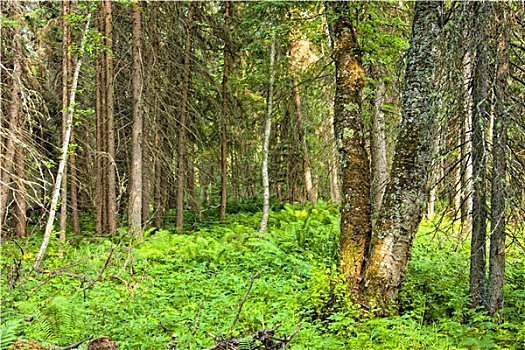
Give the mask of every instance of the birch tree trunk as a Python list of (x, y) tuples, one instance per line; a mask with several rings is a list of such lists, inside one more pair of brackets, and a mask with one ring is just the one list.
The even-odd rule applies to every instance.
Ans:
[[(74, 107), (79, 75), (82, 63), (82, 57), (80, 56), (76, 64), (71, 87), (70, 104), (68, 108), (68, 115), (65, 132), (61, 152), (61, 159), (58, 167), (57, 174), (52, 194), (50, 206), (50, 213), (46, 225), (43, 240), (35, 261), (33, 265), (34, 270), (38, 271), (43, 260), (50, 238), (56, 213), (58, 201), (59, 199), (64, 170), (67, 162), (70, 136), (74, 112)], [(90, 22), (90, 16), (89, 14), (82, 38), (80, 49), (80, 55), (83, 54)]]
[(398, 292), (405, 275), (410, 256), (413, 239), (420, 223), (424, 207), (429, 168), (432, 161), (436, 122), (433, 110), (435, 85), (434, 74), (436, 63), (435, 43), (439, 34), (438, 19), (442, 2), (416, 2), (410, 45), (407, 57), (407, 66), (405, 75), (406, 85), (403, 97), (403, 110), (398, 140), (394, 157), (389, 184), (386, 189), (382, 206), (374, 230), (365, 272), (363, 302), (373, 307), (378, 306), (385, 309), (396, 302)]
[(271, 129), (273, 109), (273, 96), (274, 78), (275, 46), (276, 36), (275, 31), (272, 34), (270, 51), (269, 82), (267, 102), (266, 104), (267, 108), (265, 122), (265, 127), (263, 149), (262, 175), (263, 193), (263, 209), (259, 232), (264, 233), (266, 229), (269, 215), (270, 197), (268, 167), (268, 162), (269, 148)]
[[(71, 65), (71, 55), (69, 50), (71, 43), (71, 31), (67, 17), (70, 15), (70, 7), (71, 5), (69, 0), (65, 0), (62, 4), (62, 29), (63, 33), (62, 48), (62, 143), (66, 135), (67, 123), (69, 113), (68, 108), (70, 105), (69, 101), (70, 93)], [(63, 178), (61, 189), (60, 226), (60, 238), (59, 257), (63, 258), (63, 246), (65, 245), (66, 237), (67, 213), (68, 182), (67, 169), (67, 163), (62, 174)], [(75, 179), (71, 179), (71, 183), (73, 183)], [(73, 128), (71, 131), (71, 135), (73, 135)], [(70, 156), (70, 162), (72, 159)]]
[(130, 182), (130, 188), (128, 208), (128, 224), (131, 237), (142, 236), (142, 189), (142, 140), (143, 123), (142, 114), (142, 88), (143, 84), (142, 73), (141, 41), (142, 31), (142, 22), (141, 15), (142, 8), (140, 0), (134, 0), (133, 5), (133, 55), (132, 77), (133, 93), (133, 114), (131, 167)]

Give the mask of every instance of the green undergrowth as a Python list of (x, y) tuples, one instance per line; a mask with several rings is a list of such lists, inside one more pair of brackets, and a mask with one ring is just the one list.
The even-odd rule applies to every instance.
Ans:
[[(468, 309), (468, 242), (433, 228), (432, 223), (425, 223), (415, 241), (412, 259), (400, 299), (400, 315), (376, 319), (352, 304), (336, 268), (338, 241), (338, 212), (334, 206), (321, 202), (315, 206), (287, 204), (271, 212), (267, 234), (257, 233), (261, 212), (241, 212), (229, 215), (225, 223), (201, 224), (182, 235), (169, 230), (147, 231), (143, 239), (133, 242), (131, 261), (125, 229), (114, 237), (85, 237), (64, 248), (64, 259), (59, 259), (57, 242), (53, 239), (46, 255), (45, 268), (55, 274), (37, 274), (30, 269), (42, 238), (38, 235), (20, 242), (4, 241), (2, 247), (0, 350), (17, 336), (66, 346), (89, 336), (107, 335), (118, 341), (120, 349), (165, 349), (172, 334), (178, 334), (179, 349), (200, 349), (211, 346), (213, 341), (207, 332), (222, 336), (234, 336), (252, 333), (263, 328), (278, 328), (278, 334), (287, 335), (302, 321), (301, 329), (288, 346), (292, 349), (525, 349), (525, 291), (524, 263), (517, 253), (511, 253), (507, 270), (506, 309), (495, 319)], [(252, 279), (258, 272), (234, 330), (230, 331), (235, 315)]]

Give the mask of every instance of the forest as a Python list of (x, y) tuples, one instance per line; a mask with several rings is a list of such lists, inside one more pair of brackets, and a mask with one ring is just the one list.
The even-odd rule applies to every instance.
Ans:
[(525, 1), (246, 1), (216, 0), (147, 1), (143, 0), (57, 1), (0, 0), (0, 350), (84, 349), (89, 350), (139, 349), (260, 350), (274, 349), (525, 349)]

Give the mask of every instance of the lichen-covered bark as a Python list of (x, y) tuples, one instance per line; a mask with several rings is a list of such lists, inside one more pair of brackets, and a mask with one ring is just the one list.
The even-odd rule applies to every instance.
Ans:
[[(385, 121), (385, 117), (382, 109), (385, 99), (386, 87), (384, 81), (379, 81), (375, 91), (374, 102), (374, 114), (372, 120), (372, 126), (370, 142), (371, 164), (371, 200), (372, 216), (379, 212), (383, 198), (388, 178), (388, 166), (387, 155), (386, 134), (385, 130), (386, 126)], [(375, 220), (372, 220), (373, 225)]]
[(403, 111), (390, 179), (373, 233), (364, 279), (363, 302), (373, 307), (387, 308), (395, 302), (409, 262), (412, 243), (420, 222), (425, 201), (426, 186), (434, 145), (434, 132), (436, 125), (433, 103), (435, 94), (434, 73), (436, 62), (435, 43), (439, 33), (438, 19), (441, 2), (416, 2), (413, 27), (407, 59), (406, 78), (406, 85), (403, 97)]
[(359, 293), (359, 287), (371, 232), (370, 209), (370, 168), (368, 156), (365, 147), (365, 138), (363, 130), (363, 120), (361, 112), (361, 91), (364, 85), (364, 73), (362, 63), (362, 55), (358, 46), (356, 29), (351, 22), (349, 14), (349, 5), (344, 2), (331, 2), (327, 5), (336, 18), (331, 28), (334, 48), (333, 56), (336, 69), (336, 88), (334, 110), (334, 130), (342, 166), (342, 182), (341, 191), (342, 195), (341, 214), (340, 247), (340, 266), (350, 287), (355, 293)]
[(472, 170), (473, 197), (472, 212), (472, 231), (470, 264), (470, 291), (471, 303), (473, 307), (486, 305), (486, 234), (487, 229), (486, 176), (486, 145), (485, 136), (487, 93), (488, 86), (487, 84), (488, 62), (486, 48), (488, 19), (487, 14), (488, 3), (484, 2), (470, 3), (473, 28), (477, 29), (476, 42), (474, 48), (474, 62), (472, 84)]

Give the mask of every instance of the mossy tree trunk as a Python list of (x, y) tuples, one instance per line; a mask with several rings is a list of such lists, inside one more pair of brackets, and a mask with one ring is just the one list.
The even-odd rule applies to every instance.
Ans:
[(435, 133), (437, 122), (433, 107), (435, 95), (434, 73), (436, 65), (436, 51), (434, 45), (439, 34), (438, 19), (441, 2), (416, 2), (414, 18), (405, 74), (406, 84), (403, 96), (403, 109), (398, 138), (389, 182), (373, 234), (364, 279), (364, 301), (372, 306), (386, 308), (395, 301), (406, 272), (413, 240), (421, 220), (427, 191), (426, 186), (433, 153)]
[(338, 149), (341, 157), (342, 171), (342, 180), (341, 191), (342, 195), (341, 212), (340, 245), (339, 259), (341, 268), (349, 285), (353, 289), (354, 293), (358, 293), (366, 256), (371, 231), (370, 178), (370, 168), (368, 156), (365, 146), (365, 139), (363, 119), (361, 111), (361, 92), (364, 86), (364, 72), (362, 62), (362, 53), (359, 48), (357, 37), (357, 30), (351, 20), (350, 12), (352, 8), (347, 2), (332, 2), (328, 4), (329, 15), (335, 15), (332, 25), (332, 37), (334, 50), (333, 55), (336, 71), (336, 88), (334, 106), (334, 131)]
[(421, 219), (426, 197), (428, 176), (435, 146), (435, 131), (437, 127), (437, 119), (434, 113), (436, 53), (435, 44), (440, 32), (438, 20), (442, 2), (416, 2), (414, 20), (409, 52), (407, 56), (406, 83), (403, 99), (403, 113), (390, 177), (375, 226), (372, 233), (370, 161), (366, 151), (363, 118), (361, 112), (361, 91), (364, 85), (364, 75), (356, 28), (352, 22), (350, 5), (345, 2), (335, 2), (328, 5), (335, 17), (331, 29), (334, 51), (333, 55), (336, 67), (336, 89), (334, 111), (334, 128), (342, 165), (342, 193), (340, 251), (340, 266), (349, 286), (363, 304), (385, 309), (396, 302), (398, 292), (406, 272), (413, 240)]

